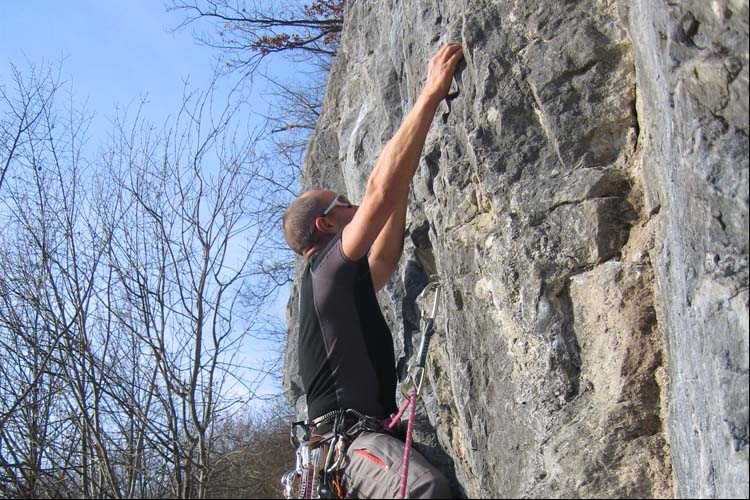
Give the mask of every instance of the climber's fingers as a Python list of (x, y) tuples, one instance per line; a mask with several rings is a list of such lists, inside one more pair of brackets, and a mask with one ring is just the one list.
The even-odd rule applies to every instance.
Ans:
[(459, 44), (446, 44), (440, 48), (430, 61), (429, 65), (427, 81), (425, 85), (425, 90), (429, 95), (438, 99), (445, 98), (450, 88), (451, 81), (453, 77), (457, 63), (463, 58), (462, 46)]
[(450, 52), (450, 56), (448, 61), (452, 66), (454, 70), (459, 61), (464, 58), (462, 47), (460, 44), (454, 44), (450, 46), (452, 50)]
[(437, 53), (434, 58), (441, 62), (448, 63), (453, 63), (455, 67), (455, 65), (463, 57), (462, 44), (446, 44), (441, 47)]

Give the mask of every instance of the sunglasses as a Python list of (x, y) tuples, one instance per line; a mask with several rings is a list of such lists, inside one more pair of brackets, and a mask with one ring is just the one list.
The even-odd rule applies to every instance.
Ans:
[(322, 213), (319, 217), (326, 217), (334, 208), (339, 206), (347, 208), (351, 208), (353, 205), (346, 196), (337, 194), (333, 200), (328, 206)]
[[(336, 194), (335, 198), (321, 214), (319, 217), (325, 217), (336, 207), (341, 207), (350, 208), (354, 206), (349, 200), (346, 196), (342, 195)], [(311, 239), (315, 233), (316, 229), (315, 223), (313, 223), (309, 236)]]

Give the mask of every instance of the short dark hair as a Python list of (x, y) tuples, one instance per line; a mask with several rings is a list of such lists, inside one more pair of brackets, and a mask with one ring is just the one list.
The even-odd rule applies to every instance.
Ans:
[(303, 194), (294, 201), (290, 205), (285, 212), (282, 219), (284, 236), (289, 246), (298, 254), (303, 255), (305, 250), (314, 245), (317, 239), (317, 232), (313, 231), (313, 225), (317, 217), (322, 213), (325, 208), (325, 200), (321, 200), (320, 197), (311, 195), (307, 196)]

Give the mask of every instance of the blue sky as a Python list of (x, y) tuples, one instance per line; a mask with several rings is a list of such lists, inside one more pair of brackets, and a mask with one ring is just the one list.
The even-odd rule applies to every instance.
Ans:
[[(167, 12), (162, 0), (0, 0), (0, 84), (6, 84), (11, 62), (23, 71), (30, 64), (40, 67), (61, 63), (61, 78), (73, 92), (74, 106), (85, 104), (88, 112), (95, 115), (89, 131), (91, 145), (95, 147), (105, 141), (116, 106), (121, 108), (135, 107), (144, 96), (148, 96), (148, 104), (144, 109), (145, 116), (154, 123), (163, 123), (168, 116), (175, 114), (182, 100), (183, 82), (188, 79), (192, 88), (205, 88), (211, 79), (216, 52), (195, 42), (190, 28), (173, 32), (185, 15), (179, 12)], [(283, 291), (273, 309), (283, 320), (287, 293)], [(251, 345), (252, 352), (263, 351), (262, 345)], [(255, 98), (255, 104), (267, 109), (267, 104)]]
[(27, 61), (38, 66), (62, 61), (62, 77), (72, 88), (76, 101), (82, 103), (88, 101), (87, 108), (96, 114), (95, 125), (103, 118), (112, 115), (116, 104), (123, 107), (138, 101), (147, 94), (150, 102), (147, 111), (156, 121), (176, 109), (182, 94), (182, 81), (189, 78), (192, 85), (203, 86), (211, 77), (214, 51), (195, 43), (189, 30), (173, 31), (183, 17), (179, 12), (168, 13), (160, 0), (1, 0), (0, 5), (0, 74), (7, 72), (9, 61), (24, 69)]

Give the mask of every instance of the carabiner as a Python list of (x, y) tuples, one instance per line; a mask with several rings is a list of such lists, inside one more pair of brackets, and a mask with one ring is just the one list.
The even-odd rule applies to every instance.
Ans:
[[(417, 298), (417, 301), (424, 299), (429, 293), (434, 291), (434, 298), (431, 313), (427, 319), (424, 327), (422, 331), (422, 336), (416, 360), (409, 370), (409, 376), (401, 386), (401, 392), (407, 399), (410, 393), (416, 391), (417, 396), (420, 394), (424, 379), (424, 371), (427, 355), (429, 348), (429, 343), (434, 332), (434, 325), (442, 286), (438, 275), (432, 275), (428, 283)], [(408, 390), (408, 382), (413, 386), (413, 390)]]

